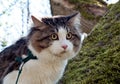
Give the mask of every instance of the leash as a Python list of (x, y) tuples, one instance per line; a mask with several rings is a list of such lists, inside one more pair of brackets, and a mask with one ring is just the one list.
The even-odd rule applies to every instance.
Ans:
[(21, 65), (19, 69), (19, 70), (15, 84), (18, 84), (18, 81), (22, 71), (22, 69), (25, 63), (32, 59), (37, 59), (37, 57), (33, 55), (31, 51), (29, 49), (28, 52), (28, 56), (27, 57), (23, 59), (22, 57), (17, 56), (15, 60), (16, 60), (16, 61), (21, 63)]

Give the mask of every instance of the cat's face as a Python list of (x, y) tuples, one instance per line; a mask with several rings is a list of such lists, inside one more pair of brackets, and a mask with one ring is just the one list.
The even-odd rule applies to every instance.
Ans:
[(45, 50), (45, 49), (49, 51), (49, 52), (55, 56), (60, 57), (62, 57), (66, 59), (66, 58), (70, 58), (74, 56), (75, 56), (75, 54), (79, 51), (81, 44), (81, 38), (80, 33), (78, 29), (80, 24), (79, 19), (80, 19), (80, 15), (76, 13), (77, 14), (75, 14), (68, 16), (62, 16), (47, 18), (42, 18), (42, 20), (41, 21), (37, 19), (33, 16), (32, 15), (32, 19), (34, 23), (34, 26), (36, 26), (32, 28), (30, 34), (29, 33), (30, 42), (33, 48), (39, 53), (43, 50)]

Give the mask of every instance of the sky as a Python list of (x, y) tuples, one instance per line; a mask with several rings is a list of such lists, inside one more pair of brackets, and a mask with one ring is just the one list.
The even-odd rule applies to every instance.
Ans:
[(103, 0), (109, 4), (113, 4), (119, 1), (120, 0)]

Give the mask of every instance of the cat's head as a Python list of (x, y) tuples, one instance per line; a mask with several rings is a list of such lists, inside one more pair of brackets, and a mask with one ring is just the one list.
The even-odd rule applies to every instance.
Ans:
[(53, 56), (64, 58), (66, 59), (74, 57), (79, 50), (82, 43), (81, 41), (80, 24), (80, 13), (74, 13), (74, 14), (66, 16), (56, 16), (45, 18), (43, 18), (40, 20), (33, 16), (32, 15), (33, 24), (34, 22), (34, 27), (32, 28), (30, 33), (29, 36), (30, 43), (31, 45), (37, 53), (39, 53), (43, 51), (41, 50), (46, 50), (50, 53), (54, 55)]

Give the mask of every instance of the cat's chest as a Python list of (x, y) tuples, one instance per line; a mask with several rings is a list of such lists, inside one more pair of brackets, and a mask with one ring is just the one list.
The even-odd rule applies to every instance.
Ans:
[[(36, 61), (31, 61), (33, 60), (29, 61), (30, 62), (26, 63), (23, 69), (23, 74), (22, 72), (23, 79), (25, 77), (26, 79), (26, 76), (30, 79), (32, 80), (33, 79), (35, 78), (37, 80), (38, 78), (38, 81), (43, 81), (44, 79), (49, 80), (51, 80), (48, 82), (53, 81), (54, 81), (54, 82), (59, 80), (62, 76), (66, 65), (67, 64), (66, 60), (65, 62), (58, 63), (60, 62), (48, 63), (44, 63)], [(32, 79), (31, 78), (32, 77)]]

